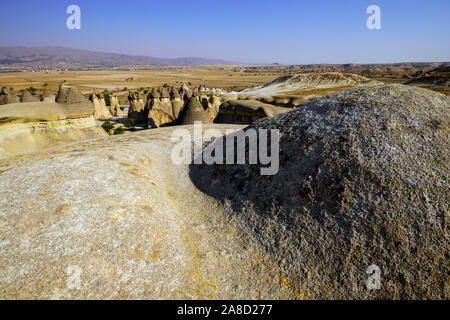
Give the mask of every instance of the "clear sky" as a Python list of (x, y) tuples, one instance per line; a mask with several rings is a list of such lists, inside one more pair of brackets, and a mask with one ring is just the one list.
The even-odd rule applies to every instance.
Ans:
[[(224, 59), (250, 63), (277, 63), (289, 64), (328, 63), (380, 63), (410, 61), (450, 61), (450, 0), (292, 0), (239, 0), (123, 0), (18, 0), (1, 2), (0, 37), (0, 46), (30, 46), (55, 45), (98, 51), (171, 58), (193, 56)], [(71, 3), (81, 7), (81, 30), (67, 30), (66, 25), (66, 9)], [(366, 23), (368, 16), (365, 9), (372, 4), (377, 4), (381, 9), (382, 30), (368, 30)]]

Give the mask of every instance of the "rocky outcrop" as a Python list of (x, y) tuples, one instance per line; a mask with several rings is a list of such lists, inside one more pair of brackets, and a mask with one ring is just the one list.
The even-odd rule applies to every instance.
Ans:
[(105, 98), (103, 94), (98, 92), (94, 92), (91, 97), (94, 107), (94, 118), (100, 120), (112, 119), (112, 115), (106, 104)]
[(36, 97), (31, 94), (28, 90), (23, 90), (22, 93), (21, 97), (20, 102), (24, 103), (33, 102), (39, 102), (40, 100)]
[(45, 91), (42, 96), (42, 102), (55, 102), (56, 98), (56, 96), (50, 92), (49, 91)]
[(10, 104), (15, 103), (19, 103), (20, 101), (20, 100), (14, 92), (14, 91), (3, 86), (0, 92), (0, 105)]
[(141, 97), (139, 93), (130, 93), (128, 97), (128, 98), (130, 105), (128, 113), (128, 118), (132, 118), (133, 119), (138, 123), (147, 123), (148, 119), (148, 110), (144, 101), (143, 97)]
[(105, 136), (106, 134), (103, 129), (98, 126), (93, 116), (94, 110), (93, 104), (80, 93), (76, 88), (71, 86), (67, 83), (63, 83), (60, 87), (58, 95), (60, 101), (64, 101), (71, 102), (66, 104), (53, 102), (39, 102), (11, 103), (0, 106), (0, 159), (11, 157), (16, 155), (34, 152), (74, 141)]
[(122, 112), (120, 108), (120, 103), (117, 96), (115, 94), (111, 93), (109, 94), (110, 104), (109, 109), (111, 114), (115, 117), (123, 117)]
[(291, 108), (303, 105), (311, 101), (319, 99), (327, 95), (338, 92), (347, 90), (354, 87), (377, 84), (378, 82), (359, 75), (336, 72), (318, 72), (314, 73), (309, 73), (280, 77), (267, 84), (253, 88), (246, 89), (238, 93), (229, 93), (222, 96), (223, 101), (236, 100), (257, 100), (277, 106)]
[(64, 81), (60, 84), (58, 93), (56, 98), (56, 102), (62, 104), (66, 105), (83, 104), (88, 104), (89, 100), (76, 88), (72, 86), (68, 83), (68, 82)]
[[(241, 237), (236, 226), (214, 206), (211, 200), (196, 189), (189, 179), (188, 165), (174, 165), (171, 159), (171, 151), (177, 143), (171, 139), (175, 127), (141, 131), (130, 135), (122, 135), (74, 143), (34, 156), (0, 162), (0, 205), (1, 219), (0, 228), (2, 252), (0, 259), (0, 299), (144, 299), (293, 299), (298, 298), (272, 266), (259, 255), (253, 242)], [(209, 125), (205, 129), (213, 128), (217, 130), (233, 129), (237, 126)], [(188, 130), (192, 131), (192, 127), (183, 127)]]
[(275, 106), (270, 104), (266, 104), (256, 100), (230, 100), (220, 105), (219, 112), (215, 118), (214, 123), (243, 124), (249, 124), (260, 119), (274, 116), (281, 113), (287, 112), (291, 110), (290, 108), (284, 108)]
[[(282, 273), (284, 279), (305, 297), (315, 299), (448, 299), (448, 253), (450, 249), (448, 238), (448, 215), (450, 192), (448, 187), (450, 126), (450, 97), (428, 90), (399, 85), (376, 85), (361, 87), (332, 95), (292, 111), (257, 121), (243, 131), (248, 132), (252, 129), (278, 129), (280, 133), (279, 172), (272, 176), (262, 176), (260, 169), (267, 165), (191, 165), (191, 177), (199, 189), (218, 200), (232, 220), (237, 219), (250, 238), (258, 243)], [(377, 274), (380, 280), (378, 290), (371, 290), (367, 286), (368, 281), (375, 289)], [(206, 157), (214, 147), (213, 143), (205, 152)], [(246, 142), (246, 154), (253, 149)], [(215, 143), (222, 144), (220, 139)]]
[(188, 102), (182, 111), (178, 120), (178, 124), (185, 125), (193, 124), (197, 121), (201, 121), (204, 124), (213, 123), (207, 112), (203, 108), (194, 92), (194, 96), (190, 98)]
[(176, 119), (178, 118), (180, 113), (183, 108), (184, 104), (184, 102), (181, 95), (178, 93), (180, 92), (173, 87), (172, 86), (170, 94), (171, 96), (171, 102), (172, 106), (173, 118)]
[(172, 104), (170, 100), (170, 95), (168, 91), (164, 88), (160, 89), (154, 88), (149, 95), (147, 104), (149, 105), (148, 123), (149, 127), (155, 128), (167, 124), (172, 123), (174, 119), (173, 114), (172, 108)]

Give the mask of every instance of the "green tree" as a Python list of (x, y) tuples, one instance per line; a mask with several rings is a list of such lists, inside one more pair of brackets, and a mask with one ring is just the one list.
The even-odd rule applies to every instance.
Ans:
[(102, 124), (102, 128), (109, 134), (114, 127), (112, 123), (110, 121), (106, 121)]
[(136, 125), (135, 120), (136, 119), (128, 118), (124, 121), (124, 126), (129, 129), (134, 129)]
[(119, 127), (114, 129), (113, 134), (116, 135), (124, 134), (125, 130), (124, 130), (123, 126), (121, 126)]

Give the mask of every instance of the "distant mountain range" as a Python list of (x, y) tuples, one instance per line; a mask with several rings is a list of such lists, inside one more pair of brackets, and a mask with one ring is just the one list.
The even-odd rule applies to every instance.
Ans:
[(20, 47), (0, 47), (0, 66), (4, 67), (25, 66), (68, 66), (73, 65), (78, 67), (105, 68), (111, 68), (125, 66), (183, 66), (206, 65), (235, 65), (240, 63), (216, 59), (212, 59), (196, 57), (187, 57), (171, 59), (151, 57), (89, 51), (85, 50), (54, 46), (36, 47)]

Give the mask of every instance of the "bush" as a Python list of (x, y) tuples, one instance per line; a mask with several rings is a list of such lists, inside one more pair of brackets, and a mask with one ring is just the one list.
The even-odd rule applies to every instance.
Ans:
[(124, 121), (124, 126), (129, 129), (134, 129), (136, 125), (135, 120), (136, 119), (128, 118)]
[(114, 128), (113, 124), (109, 121), (105, 121), (102, 125), (102, 128), (108, 133), (110, 133), (113, 128)]
[(119, 127), (115, 129), (114, 128), (113, 134), (116, 135), (124, 134), (125, 130), (124, 130), (123, 126), (121, 126)]
[(104, 96), (106, 106), (110, 106), (110, 97), (109, 93), (104, 93), (103, 97)]

